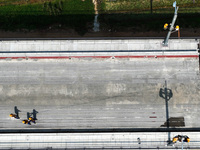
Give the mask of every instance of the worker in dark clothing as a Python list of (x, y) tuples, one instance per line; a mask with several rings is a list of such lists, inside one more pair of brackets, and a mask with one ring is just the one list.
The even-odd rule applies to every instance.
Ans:
[(190, 138), (188, 136), (184, 136), (184, 138), (183, 142), (190, 142)]

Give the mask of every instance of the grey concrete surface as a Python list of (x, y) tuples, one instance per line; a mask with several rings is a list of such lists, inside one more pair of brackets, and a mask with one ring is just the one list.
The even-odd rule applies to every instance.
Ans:
[[(172, 90), (173, 95), (168, 102), (168, 107), (170, 127), (199, 127), (200, 122), (198, 112), (200, 111), (199, 102), (200, 95), (199, 68), (199, 62), (197, 58), (166, 58), (158, 59), (154, 58), (150, 59), (83, 59), (59, 60), (0, 60), (0, 67), (0, 127), (1, 129), (46, 128), (58, 129), (95, 128), (152, 128), (166, 127), (166, 100), (159, 96), (160, 88), (164, 89), (165, 81), (167, 82), (167, 88)], [(31, 114), (35, 109), (36, 124), (29, 125), (25, 125), (20, 122), (27, 117), (27, 113)], [(20, 119), (9, 118), (9, 114), (14, 112), (15, 105), (20, 111), (19, 113)]]
[[(141, 132), (137, 132), (135, 133), (86, 133), (82, 134), (78, 133), (66, 133), (36, 134), (4, 134), (0, 135), (0, 149), (10, 149), (12, 146), (12, 149), (54, 149), (58, 148), (67, 149), (125, 149), (158, 149), (156, 150), (163, 149), (181, 149), (182, 143), (178, 142), (173, 145), (168, 145), (168, 132), (151, 133)], [(171, 140), (174, 136), (181, 135), (186, 135), (192, 140), (188, 143), (183, 143), (183, 146), (184, 150), (195, 149), (200, 149), (200, 137), (198, 133), (194, 132), (189, 133), (187, 132), (174, 132), (170, 134)]]
[(198, 45), (199, 41), (196, 39), (170, 39), (168, 46), (162, 46), (163, 39), (105, 39), (101, 39), (89, 40), (85, 39), (79, 40), (75, 39), (67, 40), (68, 39), (58, 40), (36, 40), (4, 40), (0, 41), (0, 59), (13, 58), (17, 59), (19, 57), (28, 59), (37, 58), (51, 57), (58, 58), (64, 58), (95, 57), (101, 58), (116, 57), (132, 57), (136, 58), (141, 57), (172, 57), (176, 56), (181, 57), (198, 57)]
[(82, 51), (86, 50), (90, 51), (101, 50), (184, 50), (197, 49), (197, 47), (198, 41), (194, 39), (170, 39), (167, 47), (162, 45), (163, 39), (121, 39), (115, 40), (117, 39), (111, 40), (113, 39), (107, 40), (103, 40), (98, 39), (100, 40), (4, 40), (0, 41), (0, 51), (69, 51), (78, 50)]

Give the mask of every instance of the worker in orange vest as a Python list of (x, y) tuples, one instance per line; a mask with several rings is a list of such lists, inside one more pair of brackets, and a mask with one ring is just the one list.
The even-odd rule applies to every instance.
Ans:
[(27, 124), (31, 125), (30, 121), (28, 120), (23, 120), (22, 122), (23, 124)]
[(35, 118), (29, 117), (29, 121), (35, 123), (36, 123), (34, 119)]
[(15, 114), (12, 113), (8, 116), (15, 118), (15, 119), (19, 119), (19, 116)]

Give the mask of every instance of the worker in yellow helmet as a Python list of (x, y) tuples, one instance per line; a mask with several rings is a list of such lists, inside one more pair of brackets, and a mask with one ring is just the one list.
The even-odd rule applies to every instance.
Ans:
[(35, 122), (34, 118), (30, 117), (29, 116), (29, 121), (35, 123)]
[(175, 143), (178, 141), (178, 137), (174, 137), (172, 142)]
[(168, 24), (166, 22), (164, 25), (164, 30), (168, 29)]
[(15, 119), (19, 119), (19, 116), (15, 114), (12, 113), (8, 116), (15, 118)]
[(11, 113), (9, 116), (11, 117), (15, 117), (16, 115)]
[(22, 122), (23, 124), (27, 124), (31, 125), (29, 120), (23, 120)]
[(190, 138), (188, 136), (184, 136), (184, 138), (183, 142), (190, 142)]
[(175, 29), (178, 30), (179, 30), (179, 26), (177, 25)]

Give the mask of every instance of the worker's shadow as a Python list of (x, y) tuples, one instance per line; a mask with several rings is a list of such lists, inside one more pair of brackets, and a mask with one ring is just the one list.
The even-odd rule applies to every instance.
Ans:
[(34, 120), (37, 120), (37, 113), (40, 113), (34, 109), (33, 108), (33, 112), (31, 113), (27, 112), (27, 118), (28, 120), (31, 116)]
[(17, 107), (16, 105), (14, 108), (15, 115), (16, 113), (16, 118), (19, 118), (19, 112), (21, 112)]

